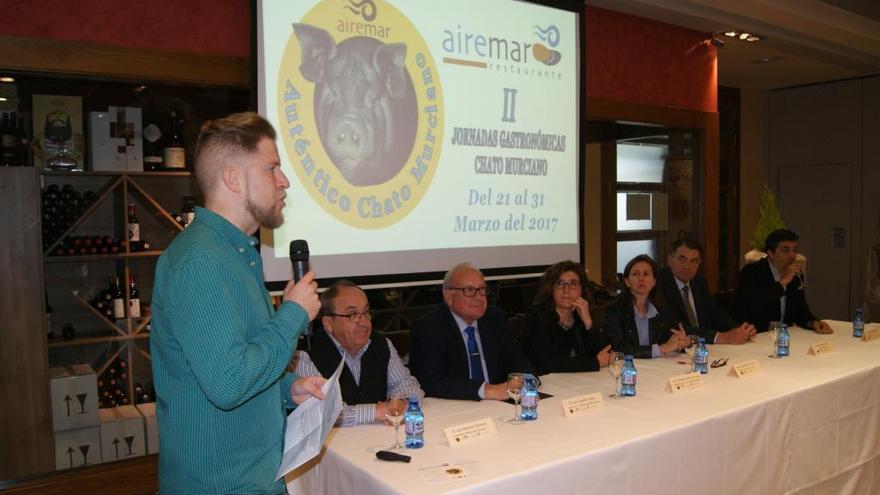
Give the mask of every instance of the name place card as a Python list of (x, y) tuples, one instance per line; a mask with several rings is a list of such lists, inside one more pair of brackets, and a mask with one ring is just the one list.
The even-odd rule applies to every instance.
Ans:
[(601, 394), (597, 392), (598, 393), (587, 394), (567, 399), (561, 401), (563, 410), (565, 417), (571, 417), (583, 414), (583, 413), (603, 408), (604, 406), (603, 400)]
[(873, 326), (869, 326), (871, 327), (866, 326), (861, 340), (865, 342), (872, 342), (876, 340), (880, 340), (880, 326)]
[(760, 366), (757, 360), (749, 360), (744, 362), (738, 363), (733, 365), (733, 372), (738, 378), (742, 378), (756, 375), (760, 370)]
[(811, 344), (809, 351), (810, 354), (817, 356), (834, 352), (834, 347), (832, 342), (828, 341), (824, 341)]
[(497, 435), (497, 431), (494, 422), (491, 418), (485, 418), (483, 419), (451, 427), (445, 428), (444, 432), (450, 446), (458, 446), (479, 439)]
[(682, 392), (697, 390), (704, 388), (704, 383), (702, 379), (702, 374), (695, 372), (674, 376), (669, 379), (669, 385), (673, 395)]

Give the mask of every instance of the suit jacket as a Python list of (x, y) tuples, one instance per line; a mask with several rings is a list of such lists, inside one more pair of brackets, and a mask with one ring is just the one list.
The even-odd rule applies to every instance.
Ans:
[[(447, 305), (441, 305), (414, 322), (411, 333), (411, 350), (410, 367), (427, 395), (441, 398), (467, 400), (480, 400), (479, 391), (482, 383), (469, 379), (469, 359), (462, 335)], [(534, 373), (533, 369), (528, 360), (510, 338), (507, 315), (498, 307), (489, 307), (483, 317), (478, 320), (477, 327), (488, 374), (486, 381), (491, 384), (504, 383), (511, 372)]]
[[(766, 331), (770, 321), (784, 321), (787, 325), (795, 324), (803, 328), (810, 328), (807, 323), (817, 319), (810, 310), (805, 297), (805, 291), (799, 289), (801, 283), (798, 278), (793, 279), (784, 290), (780, 283), (774, 280), (768, 257), (759, 261), (748, 264), (740, 271), (734, 304), (734, 317), (739, 320), (752, 322), (758, 331)], [(780, 297), (786, 295), (786, 302), (785, 319), (780, 318)]]
[(610, 340), (613, 349), (638, 358), (652, 358), (652, 345), (665, 343), (672, 335), (670, 329), (677, 323), (668, 319), (659, 305), (655, 304), (658, 314), (649, 320), (649, 345), (640, 345), (635, 319), (635, 312), (633, 303), (625, 298), (620, 298), (615, 303), (605, 309), (603, 332)]
[(690, 281), (689, 285), (696, 309), (696, 314), (699, 326), (695, 327), (689, 324), (684, 299), (671, 271), (668, 267), (660, 270), (659, 288), (666, 303), (665, 309), (669, 320), (682, 323), (689, 334), (695, 334), (705, 338), (707, 343), (713, 343), (718, 331), (727, 331), (739, 325), (733, 318), (720, 308), (710, 291), (706, 280), (702, 275), (698, 274)]
[(610, 342), (597, 328), (587, 329), (575, 311), (574, 316), (574, 323), (567, 331), (559, 325), (557, 313), (537, 304), (527, 309), (525, 322), (526, 334), (523, 344), (523, 351), (531, 361), (539, 375), (555, 372), (599, 371), (599, 365), (596, 355)]

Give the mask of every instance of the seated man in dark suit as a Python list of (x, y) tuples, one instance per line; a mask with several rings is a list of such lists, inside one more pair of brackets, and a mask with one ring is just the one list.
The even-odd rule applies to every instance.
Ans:
[(738, 323), (720, 308), (710, 291), (706, 280), (698, 271), (702, 258), (702, 246), (695, 240), (684, 236), (674, 242), (667, 258), (667, 267), (660, 271), (660, 290), (666, 302), (666, 309), (671, 320), (682, 322), (685, 326), (688, 334), (695, 334), (705, 338), (707, 344), (743, 344), (756, 334), (756, 328), (749, 323)]
[(744, 266), (740, 272), (734, 305), (734, 317), (743, 320), (753, 321), (759, 332), (767, 331), (770, 321), (782, 321), (789, 325), (795, 324), (803, 328), (814, 330), (818, 333), (832, 333), (830, 326), (813, 315), (807, 304), (800, 275), (801, 267), (796, 261), (799, 236), (795, 233), (785, 229), (778, 229), (769, 234), (765, 243), (766, 258)]
[(391, 341), (372, 331), (371, 312), (366, 295), (359, 287), (347, 280), (339, 280), (321, 295), (321, 309), (323, 329), (315, 334), (309, 352), (298, 351), (295, 356), (295, 372), (300, 376), (310, 376), (321, 375), (329, 379), (343, 357), (346, 361), (340, 379), (341, 394), (345, 405), (336, 423), (343, 426), (385, 421), (384, 402), (390, 396), (423, 398), (424, 394), (418, 383), (403, 364)]
[(507, 400), (506, 383), (508, 373), (515, 372), (533, 373), (532, 366), (524, 355), (514, 344), (509, 334), (507, 315), (497, 307), (487, 308), (486, 286), (482, 273), (470, 264), (465, 263), (454, 266), (445, 276), (443, 286), (444, 304), (428, 313), (413, 324), (411, 335), (411, 367), (428, 396), (452, 399), (471, 400), (491, 399)]

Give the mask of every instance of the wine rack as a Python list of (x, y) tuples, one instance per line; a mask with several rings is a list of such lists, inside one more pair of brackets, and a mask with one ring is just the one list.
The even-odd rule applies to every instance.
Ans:
[[(52, 320), (54, 338), (48, 339), (49, 367), (82, 362), (91, 364), (100, 378), (112, 367), (122, 362), (129, 368), (120, 386), (127, 401), (144, 396), (136, 391), (136, 384), (145, 385), (152, 381), (150, 368), (149, 339), (151, 316), (149, 305), (155, 262), (175, 236), (184, 228), (172, 212), (181, 206), (182, 196), (195, 194), (195, 182), (190, 172), (55, 172), (43, 171), (41, 175), (42, 189), (64, 190), (72, 197), (75, 191), (84, 191), (80, 197), (89, 196), (90, 200), (73, 205), (74, 215), (61, 215), (65, 220), (50, 233), (44, 227), (43, 260), (47, 297), (53, 309)], [(135, 274), (143, 310), (140, 317), (132, 318), (128, 309), (121, 320), (105, 314), (93, 303), (112, 277), (117, 276), (122, 281), (125, 307), (130, 308), (127, 280)], [(150, 249), (134, 249), (143, 245), (119, 241), (127, 237), (127, 204), (137, 204), (143, 239), (150, 241)], [(94, 246), (82, 247), (90, 239), (113, 240), (116, 252), (95, 252)], [(63, 335), (61, 329), (65, 324), (76, 328), (76, 336)], [(52, 221), (52, 216), (43, 213), (43, 222)], [(70, 247), (61, 249), (67, 241)], [(81, 242), (69, 243), (70, 238)]]

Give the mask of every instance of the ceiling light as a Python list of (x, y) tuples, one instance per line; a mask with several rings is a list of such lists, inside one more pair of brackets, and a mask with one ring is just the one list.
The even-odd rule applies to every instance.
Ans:
[(739, 34), (737, 31), (733, 30), (730, 30), (723, 33), (725, 36), (732, 37), (732, 38), (737, 36)]
[(8, 101), (6, 97), (0, 97), (0, 102), (3, 102)]
[(6, 83), (10, 83), (15, 82), (15, 79), (13, 77), (7, 76), (0, 76), (0, 82)]
[(755, 35), (751, 35), (745, 40), (748, 42), (756, 42), (761, 40), (762, 38), (759, 36)]
[(751, 34), (746, 32), (742, 32), (744, 33), (740, 33), (738, 37), (741, 40), (745, 40), (751, 36)]

